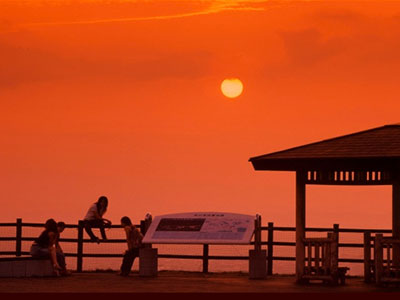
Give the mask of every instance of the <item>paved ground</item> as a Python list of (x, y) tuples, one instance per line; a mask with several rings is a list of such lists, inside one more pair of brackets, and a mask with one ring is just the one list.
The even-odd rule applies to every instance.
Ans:
[(364, 283), (362, 278), (358, 277), (347, 278), (345, 286), (332, 287), (316, 283), (305, 286), (295, 284), (294, 276), (271, 276), (264, 280), (249, 280), (246, 273), (219, 273), (205, 274), (194, 272), (186, 272), (160, 271), (157, 278), (140, 278), (137, 273), (133, 273), (128, 277), (120, 277), (111, 272), (96, 273), (73, 273), (71, 277), (51, 278), (0, 278), (0, 292), (4, 293), (11, 292), (46, 293), (50, 292), (57, 293), (105, 293), (109, 292), (116, 293), (198, 293), (279, 293), (283, 292), (288, 293), (354, 293), (393, 292), (400, 293), (400, 288), (379, 288), (372, 284), (368, 285)]

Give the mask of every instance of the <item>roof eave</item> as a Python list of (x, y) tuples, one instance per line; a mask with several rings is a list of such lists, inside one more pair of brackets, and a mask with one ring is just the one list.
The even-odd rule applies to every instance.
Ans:
[(391, 170), (400, 170), (400, 157), (376, 157), (372, 158), (303, 158), (259, 159), (249, 159), (255, 170), (287, 171), (308, 170), (374, 170), (378, 171)]

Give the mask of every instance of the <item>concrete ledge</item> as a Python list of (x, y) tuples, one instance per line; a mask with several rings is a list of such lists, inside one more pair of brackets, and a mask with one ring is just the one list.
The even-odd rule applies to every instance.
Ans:
[(25, 257), (19, 258), (4, 258), (0, 259), (0, 277), (51, 277), (55, 275), (50, 259), (35, 259), (31, 257)]

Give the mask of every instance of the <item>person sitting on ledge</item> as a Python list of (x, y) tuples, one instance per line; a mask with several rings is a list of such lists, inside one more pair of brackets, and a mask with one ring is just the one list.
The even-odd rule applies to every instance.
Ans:
[(142, 246), (142, 242), (143, 236), (139, 230), (139, 229), (134, 226), (131, 221), (129, 217), (125, 216), (121, 218), (121, 225), (124, 229), (126, 234), (126, 239), (128, 247), (128, 250), (125, 251), (122, 264), (118, 275), (124, 276), (128, 276), (131, 270), (133, 264), (136, 257), (139, 257), (139, 250)]
[(45, 224), (45, 229), (40, 235), (34, 242), (31, 246), (30, 253), (32, 257), (37, 258), (50, 258), (52, 263), (55, 274), (58, 276), (67, 274), (65, 262), (65, 258), (63, 252), (62, 254), (56, 251), (55, 245), (59, 234), (57, 228), (57, 222), (53, 219), (48, 219)]
[(86, 231), (90, 237), (92, 242), (101, 243), (98, 237), (94, 235), (92, 231), (92, 227), (99, 228), (102, 236), (103, 241), (107, 240), (105, 232), (105, 226), (110, 227), (112, 222), (102, 217), (107, 210), (108, 204), (108, 198), (104, 196), (101, 196), (96, 203), (92, 204), (87, 213), (84, 219), (84, 227)]

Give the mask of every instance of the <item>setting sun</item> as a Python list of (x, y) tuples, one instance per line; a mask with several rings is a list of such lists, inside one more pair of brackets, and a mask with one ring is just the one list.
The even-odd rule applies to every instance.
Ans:
[(224, 96), (228, 97), (229, 98), (235, 98), (241, 95), (241, 94), (243, 90), (243, 85), (241, 81), (237, 78), (230, 78), (223, 80), (223, 82), (221, 84), (221, 90)]

